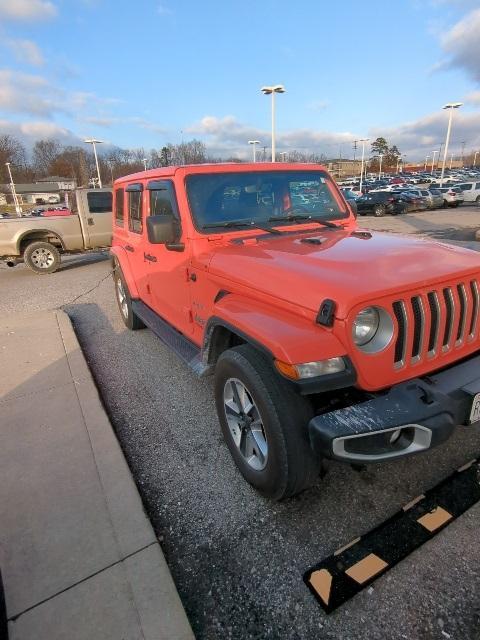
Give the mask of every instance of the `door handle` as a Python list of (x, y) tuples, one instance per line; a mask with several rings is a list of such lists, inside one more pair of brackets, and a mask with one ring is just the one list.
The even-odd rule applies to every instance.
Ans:
[(129, 251), (130, 252), (134, 252), (134, 248), (130, 245), (125, 245), (125, 250)]
[(157, 262), (157, 258), (156, 257), (149, 254), (144, 253), (144, 259), (151, 262)]

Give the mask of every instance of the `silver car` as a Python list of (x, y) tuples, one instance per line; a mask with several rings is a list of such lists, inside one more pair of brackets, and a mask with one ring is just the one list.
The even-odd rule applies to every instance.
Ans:
[(433, 209), (442, 208), (444, 203), (443, 202), (443, 197), (440, 193), (436, 193), (430, 190), (424, 189), (420, 189), (419, 192), (421, 196), (425, 198), (427, 205), (429, 209)]

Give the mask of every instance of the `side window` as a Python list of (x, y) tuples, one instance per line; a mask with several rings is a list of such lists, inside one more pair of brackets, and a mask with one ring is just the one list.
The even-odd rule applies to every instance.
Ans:
[(480, 182), (478, 183), (476, 183), (475, 188), (476, 190), (480, 190)]
[(124, 222), (124, 192), (123, 188), (115, 190), (115, 223), (119, 226), (123, 226)]
[(112, 211), (112, 195), (111, 191), (91, 191), (87, 193), (87, 200), (90, 213), (107, 213)]
[(150, 216), (161, 215), (170, 215), (175, 216), (175, 213), (173, 209), (171, 197), (169, 192), (167, 188), (163, 188), (159, 189), (154, 189), (150, 190)]
[(143, 226), (142, 221), (142, 201), (143, 191), (139, 190), (132, 191), (128, 191), (128, 204), (129, 226), (129, 230), (135, 233), (142, 233)]

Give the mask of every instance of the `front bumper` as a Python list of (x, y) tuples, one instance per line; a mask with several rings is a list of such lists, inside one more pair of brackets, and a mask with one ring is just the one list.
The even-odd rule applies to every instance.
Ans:
[(361, 403), (316, 416), (309, 423), (308, 428), (311, 445), (315, 452), (324, 457), (358, 463), (376, 462), (400, 457), (429, 449), (448, 439), (457, 425), (468, 425), (474, 399), (480, 392), (480, 354), (426, 378), (416, 378), (393, 387), (385, 394)]

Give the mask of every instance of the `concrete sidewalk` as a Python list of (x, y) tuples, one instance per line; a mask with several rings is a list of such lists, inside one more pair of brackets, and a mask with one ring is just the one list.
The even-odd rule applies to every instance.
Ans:
[(188, 640), (194, 638), (165, 561), (105, 411), (67, 315), (57, 311), (31, 314), (12, 314), (0, 320), (0, 566), (3, 577), (10, 640)]

